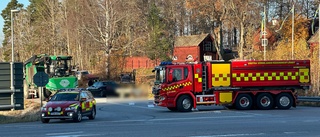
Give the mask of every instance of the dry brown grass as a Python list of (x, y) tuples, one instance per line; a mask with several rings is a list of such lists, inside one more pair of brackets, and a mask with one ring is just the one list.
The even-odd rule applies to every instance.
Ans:
[(298, 101), (297, 106), (307, 106), (320, 107), (320, 102), (299, 102)]
[(25, 122), (29, 122), (36, 121), (40, 120), (40, 104), (34, 100), (33, 101), (27, 100), (25, 100), (25, 106), (24, 110), (14, 110), (0, 111), (0, 124), (9, 123)]

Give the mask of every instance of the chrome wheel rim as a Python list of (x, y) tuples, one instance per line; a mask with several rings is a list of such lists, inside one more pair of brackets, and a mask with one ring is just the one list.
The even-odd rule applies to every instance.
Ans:
[(268, 96), (263, 96), (260, 100), (260, 102), (261, 106), (266, 107), (268, 107), (270, 104), (271, 103), (270, 98), (266, 97)]
[(282, 96), (279, 100), (280, 105), (286, 107), (284, 106), (288, 106), (290, 103), (290, 99), (286, 96)]
[(241, 99), (240, 97), (239, 103), (241, 107), (248, 107), (250, 103), (249, 99), (246, 97), (242, 97)]
[(78, 121), (80, 121), (82, 120), (82, 116), (80, 111), (78, 111), (78, 119), (77, 117)]
[(184, 99), (182, 103), (183, 108), (185, 109), (189, 109), (191, 107), (191, 103), (189, 99)]

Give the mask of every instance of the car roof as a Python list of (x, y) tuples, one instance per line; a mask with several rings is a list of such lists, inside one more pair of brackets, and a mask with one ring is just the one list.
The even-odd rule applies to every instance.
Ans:
[(64, 93), (78, 93), (84, 91), (88, 91), (86, 89), (82, 88), (69, 88), (67, 89), (61, 89), (57, 92)]
[(61, 91), (56, 94), (63, 94), (68, 93), (77, 94), (81, 91)]
[(79, 70), (81, 71), (76, 71), (79, 72), (88, 72), (88, 70)]

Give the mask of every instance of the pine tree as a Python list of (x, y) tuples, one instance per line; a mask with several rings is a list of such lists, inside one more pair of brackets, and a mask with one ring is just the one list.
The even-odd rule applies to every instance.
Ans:
[(7, 7), (3, 10), (2, 11), (1, 15), (3, 18), (5, 22), (4, 23), (3, 29), (4, 37), (5, 37), (2, 43), (3, 47), (7, 46), (8, 42), (10, 38), (11, 32), (10, 34), (11, 30), (11, 10), (16, 9), (21, 10), (19, 9), (23, 8), (23, 4), (17, 2), (19, 1), (16, 0), (11, 0), (7, 5)]
[(165, 60), (170, 60), (170, 57), (167, 55), (171, 53), (170, 50), (170, 40), (167, 32), (166, 29), (165, 23), (163, 22), (163, 18), (161, 17), (159, 8), (154, 4), (152, 4), (149, 12), (148, 19), (148, 25), (150, 30), (149, 37), (149, 41), (147, 47), (147, 55), (150, 59), (154, 60), (158, 59)]

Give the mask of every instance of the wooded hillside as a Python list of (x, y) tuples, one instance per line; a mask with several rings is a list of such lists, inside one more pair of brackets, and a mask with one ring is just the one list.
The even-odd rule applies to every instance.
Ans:
[[(263, 52), (259, 49), (261, 44), (260, 31), (264, 7), (266, 7), (266, 22), (269, 44), (267, 48), (267, 59), (291, 59), (292, 8), (295, 4), (294, 15), (295, 26), (294, 31), (294, 59), (312, 59), (312, 78), (314, 84), (317, 80), (319, 68), (318, 63), (317, 49), (311, 55), (307, 40), (311, 37), (310, 28), (318, 6), (319, 2), (314, 0), (294, 0), (286, 0), (282, 1), (276, 0), (97, 0), (30, 0), (30, 5), (24, 7), (15, 0), (11, 0), (1, 14), (6, 21), (3, 30), (5, 38), (0, 49), (0, 61), (10, 61), (11, 53), (10, 9), (20, 9), (19, 13), (14, 13), (14, 35), (15, 57), (16, 61), (24, 61), (33, 55), (42, 53), (72, 55), (76, 64), (79, 64), (80, 68), (95, 71), (101, 71), (109, 77), (118, 77), (112, 74), (116, 71), (121, 71), (124, 58), (130, 56), (147, 56), (151, 59), (167, 60), (171, 58), (172, 49), (175, 37), (187, 35), (210, 33), (214, 36), (216, 44), (221, 48), (228, 48), (237, 51), (240, 59), (263, 59)], [(274, 19), (278, 22), (273, 24)]]

